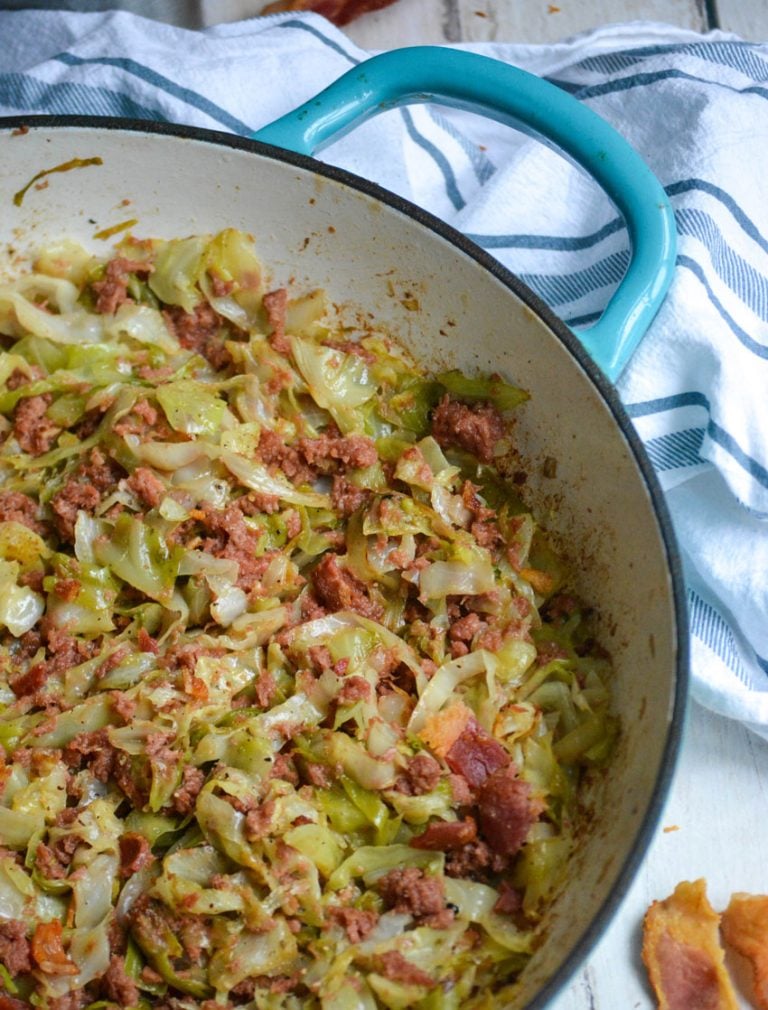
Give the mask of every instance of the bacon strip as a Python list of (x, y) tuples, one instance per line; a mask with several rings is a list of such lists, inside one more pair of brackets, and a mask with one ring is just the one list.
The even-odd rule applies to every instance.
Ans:
[(661, 1010), (737, 1010), (736, 996), (724, 966), (724, 953), (718, 937), (719, 917), (707, 900), (705, 880), (701, 879), (694, 882), (681, 882), (670, 897), (652, 903), (645, 916), (642, 955)]
[(734, 893), (722, 917), (722, 932), (725, 942), (750, 961), (753, 974), (753, 1001), (760, 1010), (768, 1010), (768, 895), (753, 895), (742, 893)]

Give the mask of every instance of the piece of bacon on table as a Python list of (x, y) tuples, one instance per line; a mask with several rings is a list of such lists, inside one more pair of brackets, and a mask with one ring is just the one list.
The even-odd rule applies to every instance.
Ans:
[(272, 14), (290, 10), (297, 11), (314, 11), (337, 25), (343, 25), (364, 14), (379, 10), (392, 4), (395, 0), (277, 0), (266, 5), (262, 10), (261, 14)]
[(768, 1010), (768, 895), (754, 895), (742, 893), (734, 893), (728, 906), (722, 915), (722, 933), (726, 943), (749, 961), (752, 969), (753, 977), (753, 1001), (760, 1010)]
[(708, 901), (705, 881), (701, 879), (694, 882), (682, 881), (669, 898), (651, 903), (644, 920), (642, 957), (661, 1010), (737, 1010), (738, 1006), (734, 991), (724, 965), (724, 951), (720, 944), (718, 930), (720, 918)]

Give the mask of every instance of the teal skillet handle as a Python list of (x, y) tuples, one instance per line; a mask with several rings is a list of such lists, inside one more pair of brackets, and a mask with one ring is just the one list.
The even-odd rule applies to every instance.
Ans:
[(479, 113), (530, 133), (569, 157), (595, 179), (623, 216), (629, 235), (631, 258), (627, 271), (598, 321), (589, 328), (573, 330), (591, 356), (611, 381), (616, 379), (651, 323), (670, 284), (674, 267), (676, 242), (673, 212), (663, 188), (639, 155), (610, 125), (573, 97), (536, 76), (487, 57), (439, 47), (414, 47), (396, 50), (373, 57), (350, 70), (314, 98), (256, 133), (254, 139), (310, 156), (369, 117), (390, 108), (416, 102), (434, 102)]

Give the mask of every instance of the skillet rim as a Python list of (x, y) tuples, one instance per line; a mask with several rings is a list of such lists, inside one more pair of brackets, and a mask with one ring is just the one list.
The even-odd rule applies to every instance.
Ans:
[(200, 127), (150, 120), (80, 115), (43, 115), (0, 117), (0, 134), (18, 129), (59, 129), (76, 128), (157, 135), (208, 143), (270, 158), (320, 175), (381, 202), (441, 237), (480, 265), (505, 286), (544, 323), (584, 371), (611, 414), (632, 455), (654, 509), (665, 556), (676, 639), (675, 684), (666, 740), (653, 792), (641, 826), (619, 870), (613, 887), (565, 959), (523, 1010), (544, 1010), (569, 984), (611, 924), (632, 885), (651, 844), (668, 797), (682, 744), (688, 707), (690, 639), (682, 558), (663, 491), (646, 451), (616, 391), (564, 321), (553, 312), (520, 278), (470, 239), (438, 217), (376, 183), (316, 159), (251, 138)]

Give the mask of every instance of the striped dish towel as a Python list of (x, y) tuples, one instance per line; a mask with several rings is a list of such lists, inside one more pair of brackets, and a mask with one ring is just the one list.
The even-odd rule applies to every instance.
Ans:
[[(682, 547), (689, 595), (694, 693), (699, 701), (768, 737), (768, 178), (763, 159), (768, 145), (768, 46), (747, 44), (720, 32), (704, 36), (646, 23), (607, 28), (555, 46), (482, 45), (464, 46), (547, 77), (610, 121), (644, 156), (672, 198), (680, 237), (675, 281), (660, 314), (619, 383), (619, 392), (660, 476)], [(37, 11), (0, 12), (0, 114), (83, 113), (178, 122), (247, 135), (308, 98), (367, 55), (319, 16), (287, 14), (193, 32), (122, 13), (78, 14)], [(596, 318), (627, 264), (627, 236), (610, 203), (591, 182), (546, 148), (495, 124), (454, 111), (414, 107), (384, 114), (324, 151), (323, 158), (410, 198), (457, 227), (519, 275), (567, 321), (583, 325)]]

